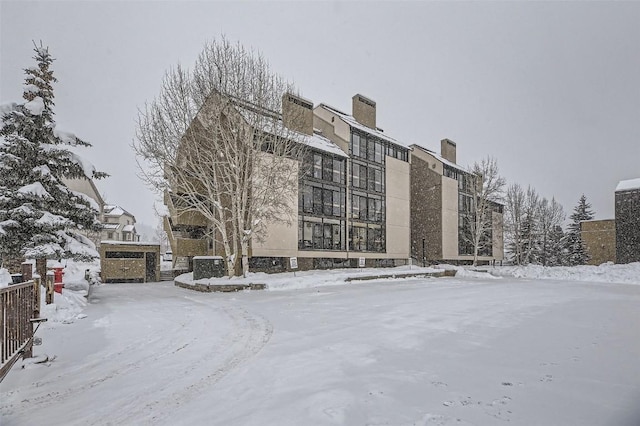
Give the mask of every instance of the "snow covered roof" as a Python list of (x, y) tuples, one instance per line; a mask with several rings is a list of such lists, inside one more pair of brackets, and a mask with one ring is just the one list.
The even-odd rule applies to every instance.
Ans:
[(123, 232), (135, 232), (135, 228), (134, 225), (125, 225), (123, 228)]
[(349, 155), (343, 151), (340, 147), (327, 138), (317, 133), (310, 135), (286, 128), (278, 113), (272, 112), (262, 115), (266, 120), (255, 119), (257, 112), (243, 108), (238, 108), (241, 115), (251, 124), (259, 123), (262, 124), (262, 130), (273, 135), (289, 135), (292, 139), (310, 147), (316, 149), (346, 158)]
[(379, 130), (368, 127), (358, 122), (354, 117), (326, 104), (322, 103), (319, 106), (327, 109), (338, 116), (351, 127), (373, 135), (388, 142), (407, 148), (410, 146), (388, 136)]
[(105, 205), (104, 208), (104, 215), (114, 216), (118, 216), (127, 215), (133, 217), (135, 217), (133, 215), (125, 210), (119, 206), (115, 205)]
[(410, 147), (412, 149), (419, 149), (426, 152), (444, 164), (445, 164), (460, 171), (468, 173), (468, 171), (463, 167), (444, 158), (440, 155), (436, 153), (436, 152), (422, 146), (413, 143)]
[(618, 192), (631, 190), (640, 189), (640, 178), (635, 178), (637, 179), (624, 180), (619, 182), (616, 188), (615, 192)]
[(103, 224), (103, 229), (110, 230), (114, 230), (118, 228), (120, 224), (116, 223), (107, 223)]
[(330, 153), (336, 155), (347, 158), (348, 154), (343, 151), (340, 147), (327, 138), (319, 134), (315, 133), (312, 135), (308, 135), (300, 134), (300, 136), (302, 143), (310, 147)]

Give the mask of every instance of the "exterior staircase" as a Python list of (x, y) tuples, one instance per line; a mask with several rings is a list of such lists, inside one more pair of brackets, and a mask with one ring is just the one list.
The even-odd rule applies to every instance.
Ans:
[(172, 281), (174, 280), (173, 271), (171, 270), (161, 270), (160, 273), (160, 281)]

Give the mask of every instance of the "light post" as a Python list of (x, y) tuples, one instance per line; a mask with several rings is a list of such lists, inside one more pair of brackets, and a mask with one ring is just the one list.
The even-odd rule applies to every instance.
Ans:
[(423, 238), (422, 241), (422, 262), (424, 268), (426, 265), (425, 247), (425, 238)]

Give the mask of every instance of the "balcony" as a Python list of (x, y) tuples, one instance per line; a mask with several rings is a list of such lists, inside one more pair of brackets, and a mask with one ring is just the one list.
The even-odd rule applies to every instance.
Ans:
[(169, 191), (165, 191), (164, 196), (164, 204), (166, 205), (173, 224), (177, 225), (196, 226), (207, 226), (208, 220), (200, 212), (193, 210), (178, 210), (175, 206), (173, 198)]
[(164, 230), (166, 231), (171, 249), (174, 257), (195, 256), (201, 256), (208, 255), (208, 244), (206, 238), (191, 238), (188, 233), (182, 231), (178, 231), (173, 228), (172, 220), (166, 215), (163, 222)]

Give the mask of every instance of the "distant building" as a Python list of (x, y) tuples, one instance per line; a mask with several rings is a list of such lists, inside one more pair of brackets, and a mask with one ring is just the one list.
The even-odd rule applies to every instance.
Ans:
[(119, 206), (115, 205), (105, 205), (103, 213), (104, 218), (103, 223), (102, 240), (121, 241), (126, 241), (135, 242), (140, 240), (140, 236), (136, 233), (135, 225), (136, 221), (134, 216)]
[(615, 204), (616, 250), (616, 262), (623, 263), (640, 262), (640, 178), (622, 181), (617, 186), (615, 192)]
[[(473, 261), (473, 246), (469, 240), (469, 230), (465, 228), (465, 215), (474, 215), (475, 203), (472, 194), (464, 184), (470, 180), (464, 178), (468, 173), (464, 168), (456, 164), (456, 143), (444, 138), (441, 142), (441, 155), (418, 145), (412, 145), (411, 182), (411, 253), (413, 258), (430, 263), (447, 262), (457, 264), (469, 263)], [(487, 241), (479, 252), (478, 260), (480, 264), (504, 260), (503, 225), (503, 206), (495, 203), (492, 214), (492, 227), (487, 234)]]
[[(94, 182), (92, 179), (82, 178), (76, 179), (63, 179), (63, 183), (71, 190), (79, 194), (82, 194), (84, 199), (88, 201), (93, 208), (99, 212), (96, 218), (99, 222), (103, 223), (104, 220), (103, 209), (105, 203)], [(98, 247), (102, 237), (101, 232), (86, 231), (82, 233), (93, 242)]]
[(613, 219), (608, 219), (604, 220), (594, 220), (581, 222), (581, 238), (585, 246), (590, 258), (587, 264), (598, 265), (608, 262), (616, 262), (616, 221)]

